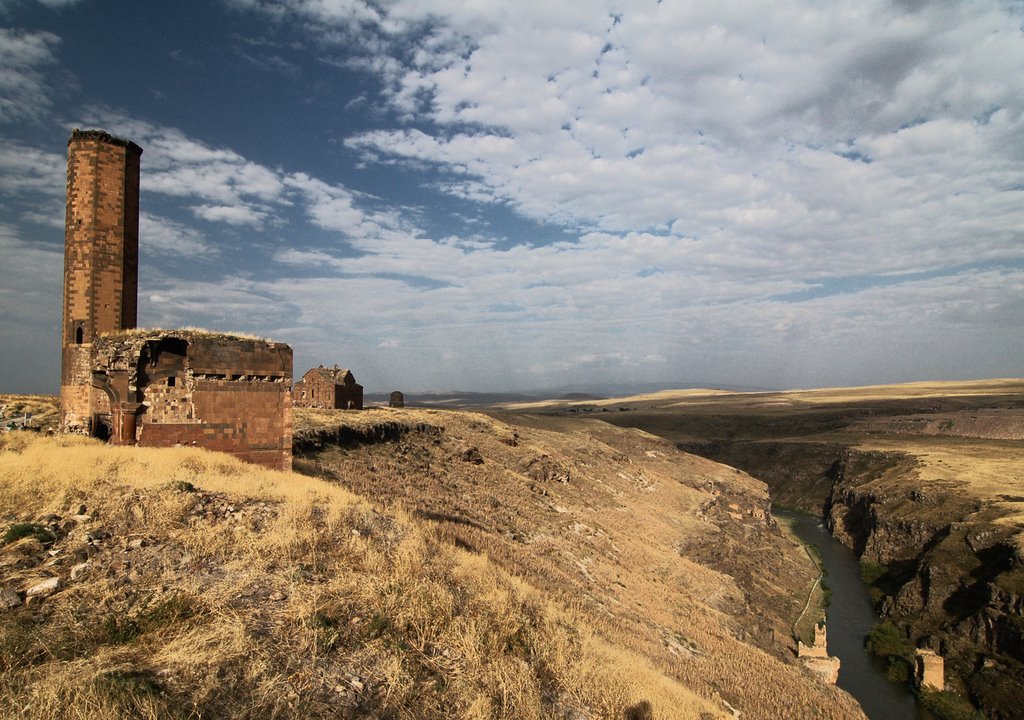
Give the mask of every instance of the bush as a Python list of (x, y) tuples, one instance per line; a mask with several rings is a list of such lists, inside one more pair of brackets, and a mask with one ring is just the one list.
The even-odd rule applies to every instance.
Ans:
[(984, 720), (984, 714), (978, 710), (967, 700), (951, 692), (923, 689), (918, 696), (922, 706), (941, 720)]
[(178, 622), (189, 619), (198, 612), (194, 601), (183, 595), (175, 595), (132, 615), (108, 614), (102, 623), (99, 638), (100, 642), (114, 644), (125, 644), (130, 643), (143, 634), (160, 630), (174, 625)]
[(44, 526), (36, 523), (15, 523), (5, 533), (0, 544), (6, 545), (17, 541), (27, 537), (32, 537), (36, 539), (41, 543), (46, 544), (52, 543), (55, 539), (54, 534)]
[(889, 656), (886, 674), (887, 678), (892, 682), (904, 684), (909, 682), (911, 678), (911, 671), (912, 667), (904, 658), (897, 656)]
[(875, 626), (867, 636), (865, 642), (867, 649), (874, 654), (881, 657), (888, 657), (893, 656), (902, 658), (909, 663), (913, 661), (914, 653), (914, 648), (895, 625), (889, 621), (884, 621)]
[(883, 577), (888, 573), (888, 567), (884, 565), (868, 561), (861, 561), (860, 566), (860, 573), (863, 581), (869, 586), (873, 586)]

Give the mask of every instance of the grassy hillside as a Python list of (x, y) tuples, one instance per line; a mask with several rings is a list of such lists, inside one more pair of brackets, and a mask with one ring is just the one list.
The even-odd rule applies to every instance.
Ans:
[(21, 418), (27, 414), (31, 414), (31, 419), (26, 423), (29, 428), (44, 430), (55, 429), (59, 423), (60, 406), (59, 399), (55, 396), (11, 394), (0, 394), (0, 426), (6, 427), (8, 421), (15, 418)]
[[(339, 434), (338, 424), (306, 417), (299, 424), (312, 449), (306, 459), (324, 478), (265, 470), (202, 450), (117, 448), (81, 438), (12, 433), (0, 442), (0, 716), (16, 718), (327, 718), (730, 718), (734, 706), (750, 717), (862, 717), (848, 696), (822, 684), (785, 654), (786, 638), (771, 633), (789, 611), (783, 586), (806, 582), (811, 571), (800, 563), (778, 588), (770, 577), (723, 573), (719, 549), (746, 538), (800, 551), (743, 504), (764, 487), (712, 463), (696, 459), (690, 484), (681, 483), (666, 445), (638, 432), (613, 430), (639, 438), (633, 452), (592, 436), (571, 436), (560, 449), (546, 447), (533, 432), (458, 413), (402, 418), (377, 412), (345, 414), (368, 423)], [(746, 613), (760, 582), (779, 604), (755, 633)], [(502, 533), (518, 517), (513, 495), (551, 506), (546, 525), (522, 515), (517, 536)], [(497, 448), (532, 458), (549, 448), (548, 459), (523, 465)], [(736, 537), (725, 542), (726, 518), (736, 522)], [(342, 447), (326, 439), (331, 432), (345, 440)]]
[(296, 419), (296, 468), (320, 475), (430, 524), (439, 538), (483, 556), (553, 599), (572, 607), (582, 623), (608, 644), (633, 651), (684, 686), (755, 718), (845, 717), (859, 715), (846, 694), (813, 680), (793, 658), (791, 633), (817, 572), (804, 551), (769, 519), (766, 487), (743, 473), (681, 452), (657, 437), (600, 423), (516, 417), (504, 422), (480, 414), (408, 409), (363, 412), (300, 412)]

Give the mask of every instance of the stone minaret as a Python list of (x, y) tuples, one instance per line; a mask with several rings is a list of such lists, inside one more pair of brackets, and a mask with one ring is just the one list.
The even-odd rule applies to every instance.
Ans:
[(102, 131), (74, 129), (68, 143), (61, 384), (62, 426), (63, 430), (100, 434), (104, 432), (97, 424), (110, 410), (107, 397), (91, 388), (92, 342), (98, 335), (135, 328), (137, 316), (140, 147)]

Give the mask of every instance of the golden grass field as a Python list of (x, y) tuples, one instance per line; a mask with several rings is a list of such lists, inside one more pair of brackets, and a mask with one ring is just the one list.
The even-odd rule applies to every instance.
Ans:
[[(727, 545), (724, 528), (764, 494), (763, 486), (734, 471), (681, 453), (643, 433), (606, 427), (572, 435), (512, 426), (469, 413), (383, 410), (344, 414), (346, 423), (412, 422), (441, 427), (440, 437), (412, 433), (395, 442), (329, 450), (345, 482), (267, 470), (195, 448), (145, 449), (107, 446), (84, 438), (13, 432), (0, 439), (0, 534), (32, 524), (45, 535), (12, 540), (0, 548), (0, 588), (17, 593), (55, 576), (60, 586), (51, 594), (0, 612), (0, 716), (15, 718), (650, 718), (732, 718), (734, 706), (746, 717), (863, 717), (849, 696), (818, 681), (786, 654), (789, 637), (774, 639), (769, 625), (784, 626), (803, 597), (786, 598), (777, 586), (762, 591), (781, 598), (761, 637), (751, 636), (744, 596), (773, 579), (728, 574), (687, 556), (687, 544)], [(743, 516), (728, 543), (759, 540), (787, 565), (796, 596), (813, 573), (797, 544)], [(522, 473), (521, 459), (540, 454), (571, 470), (569, 483), (533, 480)], [(306, 416), (296, 424), (308, 432), (336, 420)], [(466, 522), (445, 522), (416, 511), (424, 505)], [(502, 535), (507, 519), (521, 519), (522, 538)], [(469, 444), (485, 459), (479, 466), (459, 458)], [(425, 469), (413, 459), (431, 460), (439, 462)]]

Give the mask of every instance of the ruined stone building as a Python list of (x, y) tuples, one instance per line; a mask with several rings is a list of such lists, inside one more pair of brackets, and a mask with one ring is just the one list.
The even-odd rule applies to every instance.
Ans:
[(829, 655), (827, 647), (827, 631), (824, 623), (817, 623), (814, 628), (814, 637), (811, 645), (805, 645), (801, 640), (797, 641), (798, 656), (808, 668), (816, 673), (824, 680), (830, 684), (836, 684), (841, 666), (840, 658)]
[(404, 396), (402, 392), (396, 390), (390, 394), (389, 403), (389, 407), (396, 408), (404, 408), (405, 406)]
[(353, 374), (347, 369), (340, 369), (336, 364), (332, 370), (321, 365), (306, 372), (302, 379), (295, 383), (293, 394), (294, 405), (298, 407), (333, 409), (346, 409), (363, 410), (363, 387), (356, 382)]
[(941, 691), (945, 690), (944, 673), (944, 658), (929, 649), (917, 649), (915, 653), (915, 679), (919, 688)]
[(233, 454), (245, 460), (284, 470), (291, 468), (291, 408), (292, 352), (290, 346), (265, 340), (191, 330), (137, 331), (139, 181), (141, 147), (98, 130), (74, 131), (69, 141), (67, 186), (61, 388), (62, 431), (89, 434), (122, 445), (158, 446), (195, 445)]

